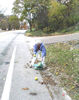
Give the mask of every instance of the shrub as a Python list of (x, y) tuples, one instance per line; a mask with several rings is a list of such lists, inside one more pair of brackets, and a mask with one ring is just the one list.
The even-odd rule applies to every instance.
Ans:
[(50, 27), (45, 27), (44, 29), (43, 27), (43, 32), (46, 33), (50, 32)]

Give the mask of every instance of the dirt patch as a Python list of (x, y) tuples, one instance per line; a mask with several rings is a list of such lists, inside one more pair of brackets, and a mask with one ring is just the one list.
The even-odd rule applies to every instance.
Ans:
[(57, 84), (52, 77), (52, 75), (47, 75), (46, 73), (42, 72), (43, 82), (44, 84), (48, 84), (53, 85), (53, 86)]

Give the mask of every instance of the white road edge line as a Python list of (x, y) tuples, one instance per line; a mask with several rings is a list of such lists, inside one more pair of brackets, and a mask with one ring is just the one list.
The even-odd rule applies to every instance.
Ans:
[(14, 66), (14, 62), (16, 50), (16, 46), (13, 51), (12, 57), (10, 63), (10, 64), (7, 75), (4, 87), (2, 95), (1, 100), (9, 100), (10, 93), (11, 85), (12, 77)]

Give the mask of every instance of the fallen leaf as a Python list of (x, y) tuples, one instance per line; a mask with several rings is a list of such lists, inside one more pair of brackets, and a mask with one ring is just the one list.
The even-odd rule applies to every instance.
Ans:
[(75, 87), (76, 86), (72, 86), (71, 89), (74, 89)]
[(21, 88), (24, 90), (29, 90), (29, 88)]
[(62, 69), (62, 72), (64, 72), (64, 69)]
[(56, 76), (57, 75), (60, 73), (56, 72)]

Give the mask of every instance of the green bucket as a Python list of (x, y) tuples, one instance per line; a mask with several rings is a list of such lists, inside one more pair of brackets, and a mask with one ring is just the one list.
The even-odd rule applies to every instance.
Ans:
[(43, 66), (42, 62), (40, 62), (38, 63), (33, 65), (34, 67), (34, 69), (39, 70), (43, 69)]

